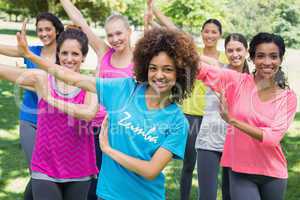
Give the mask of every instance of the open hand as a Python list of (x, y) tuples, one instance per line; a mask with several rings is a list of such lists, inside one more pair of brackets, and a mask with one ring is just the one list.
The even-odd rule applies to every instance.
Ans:
[(218, 96), (220, 102), (219, 109), (220, 115), (224, 121), (227, 121), (225, 122), (230, 123), (231, 119), (230, 118), (229, 112), (228, 114), (227, 100), (226, 100), (224, 91), (222, 91)]
[(99, 137), (99, 142), (101, 150), (105, 153), (111, 148), (109, 144), (108, 135), (108, 117), (107, 114), (103, 121), (101, 127), (101, 129)]
[(16, 34), (18, 45), (18, 50), (23, 57), (27, 57), (28, 56), (30, 52), (28, 46), (26, 35), (26, 27), (28, 19), (24, 20), (21, 31)]

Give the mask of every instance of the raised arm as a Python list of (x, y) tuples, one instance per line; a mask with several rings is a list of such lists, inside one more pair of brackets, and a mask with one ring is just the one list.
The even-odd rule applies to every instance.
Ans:
[(60, 0), (61, 3), (63, 7), (67, 14), (74, 24), (75, 24), (81, 27), (83, 31), (84, 32), (85, 32), (88, 38), (89, 42), (89, 43), (94, 50), (98, 57), (98, 58), (102, 58), (103, 55), (106, 51), (108, 47), (104, 41), (94, 33), (87, 23), (80, 11), (74, 5), (70, 0)]
[(164, 26), (169, 29), (179, 29), (176, 26), (169, 17), (165, 16), (162, 12), (153, 5), (153, 2), (152, 4), (152, 9), (155, 16), (158, 20), (162, 26)]
[(153, 7), (152, 9), (153, 4), (153, 0), (147, 0), (147, 5), (146, 12), (144, 16), (144, 31), (148, 31), (153, 22), (152, 23), (153, 19)]
[(149, 180), (152, 180), (156, 178), (159, 174), (172, 159), (173, 154), (169, 151), (161, 147), (156, 151), (151, 160), (148, 161), (139, 159), (136, 158), (125, 154), (121, 152), (110, 147), (108, 139), (108, 124), (107, 119), (105, 119), (101, 127), (100, 140), (100, 144), (102, 151), (112, 158), (114, 160), (124, 167), (131, 171), (132, 171), (145, 178)]
[(31, 60), (39, 66), (39, 68), (44, 70), (56, 77), (56, 78), (65, 82), (70, 85), (72, 85), (86, 90), (91, 92), (96, 93), (96, 81), (94, 77), (92, 77), (75, 72), (67, 68), (53, 63), (34, 54), (29, 50), (26, 38), (26, 22), (24, 22), (22, 28), (21, 32), (18, 32), (17, 34), (18, 48), (24, 58), (25, 57)]
[(22, 56), (20, 52), (18, 50), (17, 46), (8, 45), (0, 44), (0, 54), (11, 57), (20, 57)]

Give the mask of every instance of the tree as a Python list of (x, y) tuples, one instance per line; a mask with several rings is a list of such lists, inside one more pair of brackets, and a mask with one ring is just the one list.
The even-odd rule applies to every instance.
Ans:
[(193, 32), (199, 33), (201, 27), (204, 21), (210, 18), (215, 18), (219, 20), (223, 23), (225, 23), (225, 18), (226, 14), (224, 11), (225, 1), (219, 0), (212, 1), (210, 0), (173, 0), (175, 1), (170, 1), (164, 5), (162, 9), (167, 16), (171, 17), (176, 24), (180, 27), (186, 30)]
[(274, 12), (273, 12), (276, 7), (277, 2), (272, 0), (231, 0), (227, 5), (228, 20), (229, 20), (231, 25), (228, 30), (230, 32), (239, 32), (243, 34), (248, 38), (250, 38), (258, 32), (264, 31), (265, 32), (272, 32), (272, 26), (274, 19)]
[(296, 2), (286, 1), (282, 1), (279, 5), (275, 11), (276, 20), (274, 21), (273, 26), (273, 31), (278, 34), (282, 36), (285, 40), (285, 42), (288, 47), (299, 48), (300, 48), (300, 1), (298, 1), (298, 5)]
[[(13, 0), (2, 0), (1, 4), (0, 5), (0, 9), (9, 15), (9, 20), (12, 21), (12, 17), (14, 16), (15, 17), (15, 21), (17, 21), (19, 20), (19, 16), (23, 15), (27, 15), (25, 14), (29, 12), (28, 11), (24, 5), (23, 7), (24, 3), (23, 1)], [(19, 6), (16, 6), (17, 5)]]

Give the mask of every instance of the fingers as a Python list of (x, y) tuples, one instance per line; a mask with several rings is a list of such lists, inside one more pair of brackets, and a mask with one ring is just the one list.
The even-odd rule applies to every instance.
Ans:
[(153, 0), (147, 0), (147, 5), (151, 7), (153, 4)]
[(20, 42), (20, 34), (22, 33), (18, 32), (16, 33), (17, 41)]
[(106, 115), (102, 123), (101, 128), (100, 134), (100, 138), (105, 137), (107, 137), (108, 133), (108, 116)]
[(103, 123), (102, 121), (101, 130), (103, 128), (107, 128), (108, 124), (108, 116), (107, 114), (104, 118)]
[(26, 35), (26, 28), (28, 21), (27, 17), (23, 22), (21, 30), (21, 34)]

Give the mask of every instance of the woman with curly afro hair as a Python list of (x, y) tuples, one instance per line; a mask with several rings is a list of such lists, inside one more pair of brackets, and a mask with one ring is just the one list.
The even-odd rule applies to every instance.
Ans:
[[(40, 67), (64, 82), (91, 92), (97, 93), (99, 102), (106, 108), (108, 116), (102, 127), (100, 137), (100, 145), (103, 152), (102, 166), (97, 188), (97, 194), (101, 199), (110, 200), (116, 199), (147, 200), (160, 200), (165, 199), (164, 178), (162, 171), (172, 158), (183, 159), (188, 130), (188, 122), (176, 104), (188, 96), (191, 92), (197, 71), (199, 57), (193, 39), (185, 33), (176, 30), (152, 29), (146, 33), (137, 43), (133, 55), (135, 75), (136, 79), (130, 78), (97, 78), (81, 74), (51, 63), (31, 53), (28, 49), (24, 31), (18, 36), (19, 50), (23, 52), (23, 56), (37, 63)], [(74, 108), (76, 105), (64, 102), (65, 106)]]

